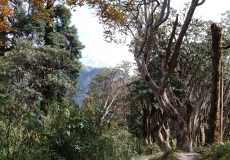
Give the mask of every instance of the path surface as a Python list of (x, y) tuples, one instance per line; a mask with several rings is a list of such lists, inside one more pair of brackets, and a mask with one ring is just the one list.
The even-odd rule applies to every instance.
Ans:
[(177, 153), (178, 156), (176, 160), (198, 160), (198, 159), (200, 155), (201, 154), (190, 152), (180, 152), (182, 153)]

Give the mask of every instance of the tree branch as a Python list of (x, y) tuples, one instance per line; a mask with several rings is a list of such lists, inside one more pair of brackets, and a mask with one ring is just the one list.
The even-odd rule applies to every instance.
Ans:
[[(170, 12), (170, 0), (164, 0), (163, 6), (161, 11), (160, 16), (156, 22), (153, 27), (153, 30), (157, 29), (158, 27), (168, 19)], [(165, 17), (164, 18), (165, 11), (167, 8), (167, 12)]]
[(175, 69), (176, 68), (179, 54), (179, 51), (181, 47), (183, 40), (183, 39), (188, 28), (194, 13), (199, 1), (200, 0), (192, 0), (192, 3), (191, 4), (185, 20), (181, 30), (179, 34), (179, 36), (175, 45), (175, 48), (172, 56), (169, 62), (169, 73), (173, 72)]
[(176, 30), (178, 23), (178, 13), (175, 21), (176, 22), (174, 22), (172, 31), (169, 41), (167, 49), (166, 59), (166, 63), (168, 63), (168, 60), (170, 56), (171, 52), (172, 42), (176, 32)]
[[(120, 93), (121, 89), (120, 87), (113, 97), (111, 102), (110, 102), (108, 106), (106, 106), (108, 101), (106, 103), (104, 107), (105, 109), (106, 107), (106, 110), (104, 114), (101, 119), (101, 123), (102, 123), (107, 115), (110, 111), (111, 110), (109, 110), (114, 101), (119, 93)], [(109, 96), (108, 95), (108, 97), (109, 97)]]
[[(151, 12), (151, 21), (146, 21), (146, 25), (148, 26), (146, 26), (144, 35), (147, 35), (150, 27), (153, 23), (153, 14), (159, 5), (160, 5), (159, 2), (158, 2), (156, 6), (155, 6)], [(148, 38), (148, 36), (145, 36), (144, 39), (141, 44), (140, 50), (138, 52), (138, 57), (139, 57), (143, 50)]]
[(202, 0), (201, 2), (196, 5), (198, 6), (202, 5), (205, 1), (206, 0)]
[(221, 47), (223, 48), (221, 49), (229, 49), (230, 48), (230, 44), (226, 46)]
[(141, 63), (139, 58), (136, 56), (134, 57), (138, 67), (138, 69), (141, 74), (141, 75), (143, 78), (147, 83), (153, 91), (155, 95), (158, 95), (159, 93), (159, 88), (155, 82), (153, 80), (148, 72), (147, 68), (146, 68), (147, 66), (146, 65)]

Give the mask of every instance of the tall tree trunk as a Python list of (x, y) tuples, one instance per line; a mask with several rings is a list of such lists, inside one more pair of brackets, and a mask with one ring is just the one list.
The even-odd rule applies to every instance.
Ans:
[(222, 37), (222, 29), (215, 24), (214, 23), (211, 25), (212, 37), (212, 84), (211, 99), (211, 103), (209, 115), (208, 120), (208, 127), (206, 135), (206, 142), (207, 144), (211, 144), (217, 141), (222, 141), (221, 138), (221, 115), (220, 117), (221, 111), (221, 81), (222, 63), (221, 59)]
[(145, 143), (150, 146), (152, 146), (152, 142), (151, 127), (152, 127), (151, 122), (151, 118), (152, 120), (151, 115), (152, 117), (151, 112), (151, 106), (149, 105), (148, 104), (147, 108), (144, 108), (144, 112), (143, 123), (143, 136), (145, 140)]
[(164, 114), (158, 112), (153, 116), (155, 116), (154, 118), (154, 122), (157, 124), (154, 130), (155, 135), (157, 140), (157, 143), (161, 150), (164, 151), (171, 150), (172, 148), (172, 146), (170, 146), (170, 139), (169, 141), (170, 133), (168, 123), (168, 116), (166, 113), (162, 113)]
[(166, 113), (172, 122), (173, 124), (174, 129), (176, 132), (176, 136), (177, 142), (176, 147), (177, 149), (193, 151), (191, 144), (190, 146), (189, 135), (186, 128), (187, 128), (185, 122), (184, 117), (186, 113), (183, 113), (183, 109), (180, 108), (183, 106), (173, 106), (169, 99), (168, 98), (166, 91), (163, 91), (165, 92), (161, 94), (163, 95), (157, 96), (159, 102), (162, 107), (162, 108)]

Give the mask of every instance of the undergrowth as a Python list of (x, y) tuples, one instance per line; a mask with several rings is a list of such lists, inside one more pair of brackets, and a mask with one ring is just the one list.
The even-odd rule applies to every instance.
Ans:
[(200, 160), (229, 160), (230, 158), (230, 142), (225, 142), (227, 143), (215, 143), (209, 147), (209, 149), (205, 152), (203, 152), (200, 158)]

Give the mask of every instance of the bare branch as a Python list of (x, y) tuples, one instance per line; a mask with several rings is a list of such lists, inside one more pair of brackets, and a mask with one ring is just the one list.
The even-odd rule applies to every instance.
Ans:
[[(148, 21), (147, 8), (146, 4), (144, 4), (144, 17), (145, 17), (145, 22), (147, 22)], [(146, 0), (143, 0), (144, 1), (144, 3), (146, 3)], [(147, 23), (146, 24), (147, 24)]]
[[(115, 94), (112, 99), (112, 101), (108, 104), (110, 105), (106, 106), (108, 101), (106, 103), (104, 107), (105, 109), (106, 107), (106, 110), (101, 119), (101, 122), (103, 122), (105, 118), (110, 111), (111, 110), (109, 110), (114, 101), (119, 93), (120, 93), (121, 89), (120, 87), (119, 89)], [(108, 97), (109, 97), (109, 96), (108, 95)]]
[[(155, 6), (151, 12), (151, 19), (150, 23), (149, 21), (145, 24), (147, 24), (145, 31), (145, 35), (147, 35), (150, 27), (153, 23), (153, 14), (158, 6), (161, 4), (157, 1), (158, 2), (156, 6)], [(143, 51), (143, 50), (148, 38), (147, 37), (149, 36), (145, 36), (145, 38), (143, 42), (142, 41), (141, 50), (140, 48), (138, 55), (139, 53), (138, 57)]]
[[(157, 29), (158, 27), (168, 19), (170, 12), (170, 0), (164, 0), (163, 6), (161, 11), (160, 16), (154, 25), (153, 30)], [(167, 12), (165, 17), (164, 18), (166, 8), (167, 10)]]
[(181, 30), (179, 36), (175, 45), (175, 48), (172, 56), (169, 62), (169, 72), (173, 72), (177, 65), (177, 63), (178, 59), (177, 61), (179, 55), (179, 51), (181, 47), (183, 40), (183, 39), (188, 28), (194, 13), (196, 8), (199, 1), (200, 0), (192, 0), (192, 3), (191, 4), (185, 20)]
[(202, 0), (201, 2), (196, 5), (198, 6), (202, 5), (205, 1), (206, 0)]
[(175, 21), (176, 22), (174, 22), (172, 31), (168, 44), (167, 48), (166, 52), (167, 50), (166, 59), (166, 63), (168, 63), (168, 60), (170, 56), (171, 52), (172, 42), (176, 32), (176, 30), (178, 23), (178, 13)]

